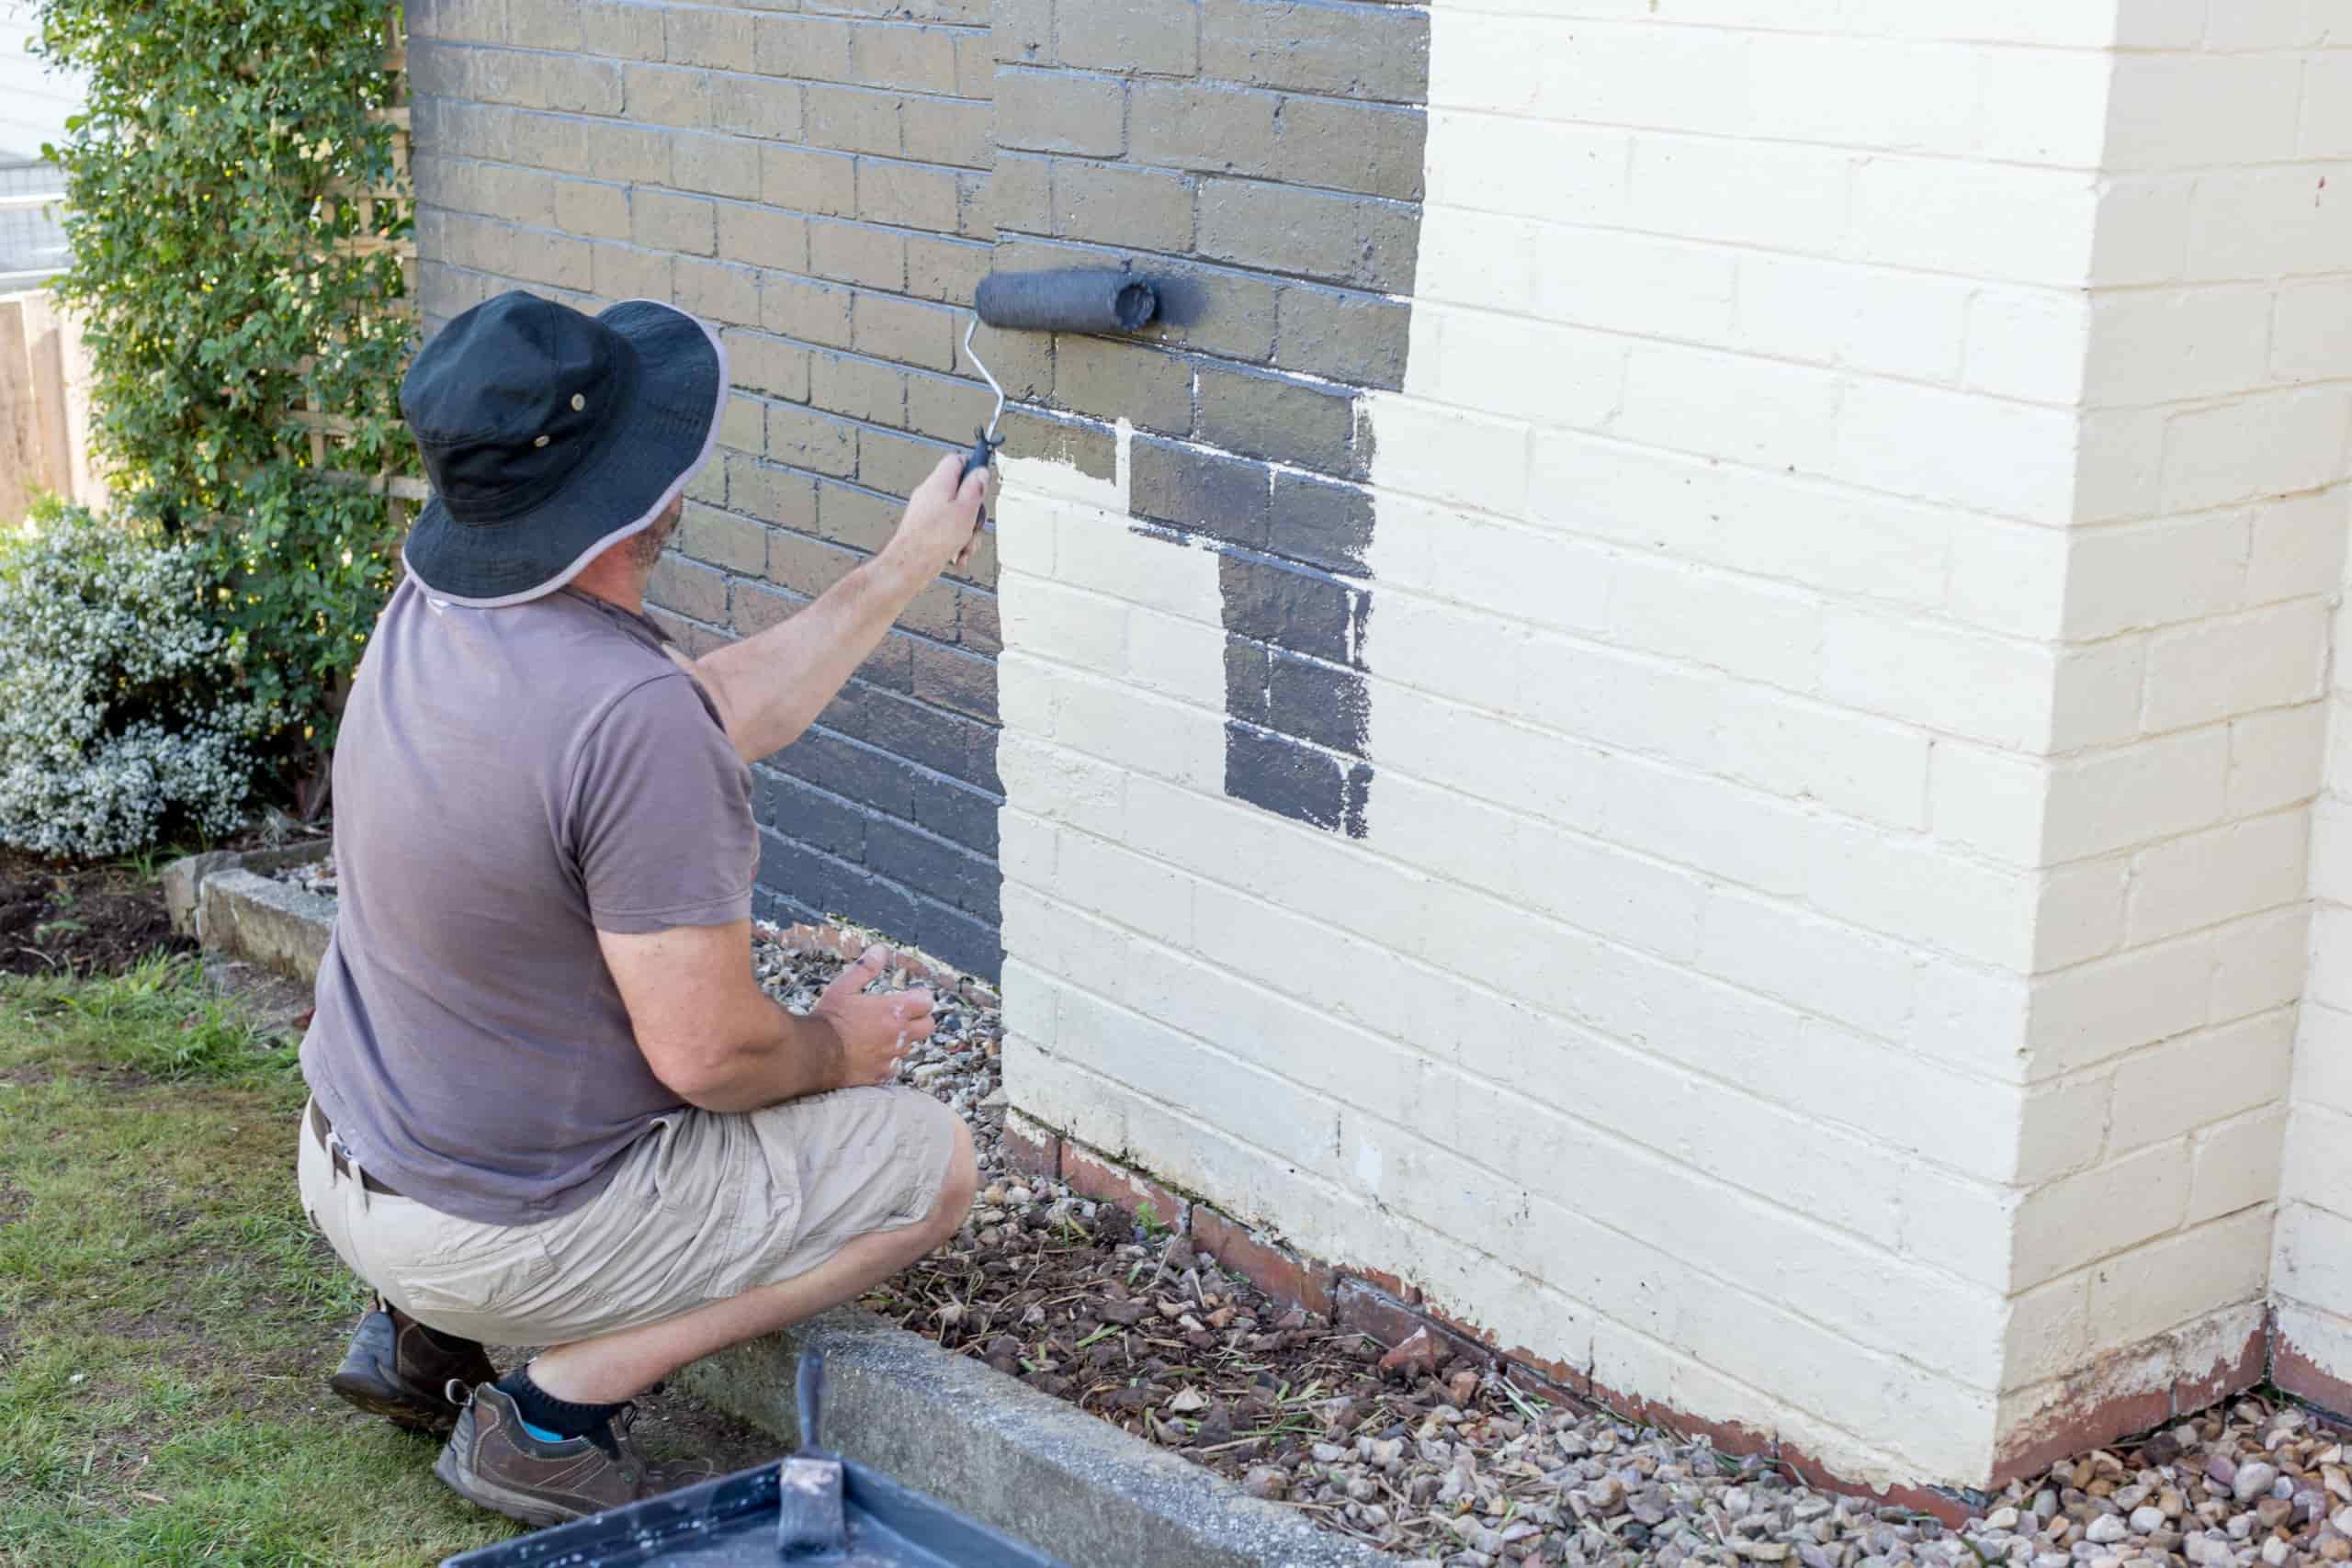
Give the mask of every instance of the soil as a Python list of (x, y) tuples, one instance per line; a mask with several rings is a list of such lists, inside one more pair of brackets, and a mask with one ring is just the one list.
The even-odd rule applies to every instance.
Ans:
[(0, 850), (0, 973), (28, 975), (116, 973), (155, 952), (193, 953), (196, 944), (173, 933), (155, 880), (124, 865), (46, 862), (12, 851)]
[[(1516, 1390), (1494, 1369), (1442, 1352), (1384, 1371), (1379, 1342), (1336, 1329), (1326, 1317), (1273, 1303), (1253, 1285), (1219, 1269), (1183, 1237), (1152, 1233), (1113, 1206), (1037, 1202), (1038, 1191), (1001, 1180), (990, 1187), (1005, 1206), (979, 1212), (1002, 1217), (975, 1225), (864, 1302), (867, 1308), (1235, 1480), (1257, 1495), (1287, 1502), (1329, 1529), (1406, 1554), (1451, 1547), (1434, 1500), (1438, 1477), (1420, 1487), (1367, 1480), (1356, 1495), (1322, 1495), (1320, 1470), (1341, 1456), (1396, 1459), (1431, 1431), (1498, 1446), (1543, 1428), (1551, 1410)], [(1523, 1506), (1544, 1490), (1532, 1468), (1507, 1488)]]

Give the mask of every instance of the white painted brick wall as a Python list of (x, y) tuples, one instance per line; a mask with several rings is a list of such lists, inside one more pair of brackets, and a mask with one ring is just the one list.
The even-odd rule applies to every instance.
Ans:
[[(2278, 1269), (2316, 1345), (2352, 1346), (2352, 1284), (2316, 1254), (2352, 1229), (2340, 1145), (2352, 1113), (2352, 749), (2342, 734), (2316, 846), (2323, 919), (2305, 919), (2309, 803), (2322, 783), (2330, 609), (2342, 572), (2352, 407), (2352, 29), (2232, 0), (1928, 0), (1895, 7), (1775, 0), (1484, 0), (1434, 9), (1428, 188), (1406, 386), (1368, 400), (1376, 448), (1368, 837), (1327, 834), (1224, 796), (1216, 559), (1130, 526), (1123, 485), (1015, 463), (1002, 503), (1008, 1086), (1022, 1109), (1338, 1261), (1393, 1271), (1506, 1347), (1588, 1368), (1602, 1385), (1772, 1431), (1849, 1476), (1978, 1483), (2056, 1415), (2210, 1372), (2261, 1322), (2290, 1097)], [(2295, 1007), (2314, 942), (2324, 1001)]]
[[(2352, 1383), (2352, 1283), (2345, 1258), (2352, 1250), (2352, 682), (2339, 656), (2327, 702), (2329, 740), (2323, 791), (2311, 814), (2309, 888), (2311, 903), (2309, 976), (2300, 1014), (2278, 1179), (2278, 1219), (2271, 1263), (2278, 1337), (2336, 1381)], [(2346, 630), (2341, 608), (2335, 628), (2338, 648)]]

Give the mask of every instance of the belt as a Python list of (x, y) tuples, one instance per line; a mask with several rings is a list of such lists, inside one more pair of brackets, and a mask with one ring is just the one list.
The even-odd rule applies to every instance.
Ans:
[(396, 1190), (362, 1168), (356, 1168), (349, 1160), (344, 1149), (334, 1138), (332, 1122), (314, 1100), (310, 1104), (309, 1123), (313, 1133), (329, 1156), (334, 1172), (347, 1177), (356, 1168), (365, 1191), (390, 1197), (401, 1196)]

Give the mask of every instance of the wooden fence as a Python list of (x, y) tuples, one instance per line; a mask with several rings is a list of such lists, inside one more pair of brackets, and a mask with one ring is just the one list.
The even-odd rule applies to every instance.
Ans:
[(104, 486), (89, 466), (90, 368), (78, 325), (46, 291), (0, 295), (0, 526), (9, 526), (24, 518), (35, 491), (47, 491), (93, 507), (104, 505)]

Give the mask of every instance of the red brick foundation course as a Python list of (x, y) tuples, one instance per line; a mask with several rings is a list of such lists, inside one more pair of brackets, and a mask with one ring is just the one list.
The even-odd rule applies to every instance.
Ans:
[(2352, 1421), (2352, 1382), (2335, 1375), (2309, 1357), (2282, 1334), (2274, 1334), (2270, 1359), (2272, 1380), (2280, 1390), (2339, 1421)]
[[(1527, 1350), (1500, 1348), (1489, 1332), (1449, 1316), (1425, 1301), (1418, 1288), (1381, 1270), (1337, 1266), (1305, 1255), (1204, 1201), (1186, 1197), (1114, 1157), (1053, 1133), (1014, 1111), (1007, 1120), (1006, 1145), (1024, 1168), (1066, 1181), (1076, 1193), (1132, 1213), (1148, 1202), (1159, 1224), (1188, 1233), (1194, 1246), (1284, 1305), (1299, 1305), (1392, 1348), (1426, 1330), (1444, 1359), (1465, 1356), (1500, 1365), (1521, 1391), (1569, 1407), (1602, 1408), (1633, 1422), (1690, 1437), (1706, 1436), (1721, 1452), (1739, 1456), (1762, 1453), (1805, 1484), (1913, 1509), (1955, 1525), (1992, 1506), (1988, 1493), (1919, 1486), (1873, 1487), (1844, 1480), (1796, 1446), (1750, 1426), (1724, 1423), (1597, 1383), (1582, 1370), (1549, 1361)], [(2040, 1473), (2058, 1460), (2080, 1455), (2211, 1404), (2262, 1381), (2269, 1337), (2258, 1332), (2228, 1365), (2172, 1388), (2100, 1401), (2075, 1413), (2028, 1448), (2004, 1456), (1995, 1484)], [(2352, 1387), (2282, 1345), (2277, 1369), (2279, 1387), (2327, 1411), (2352, 1411)]]

